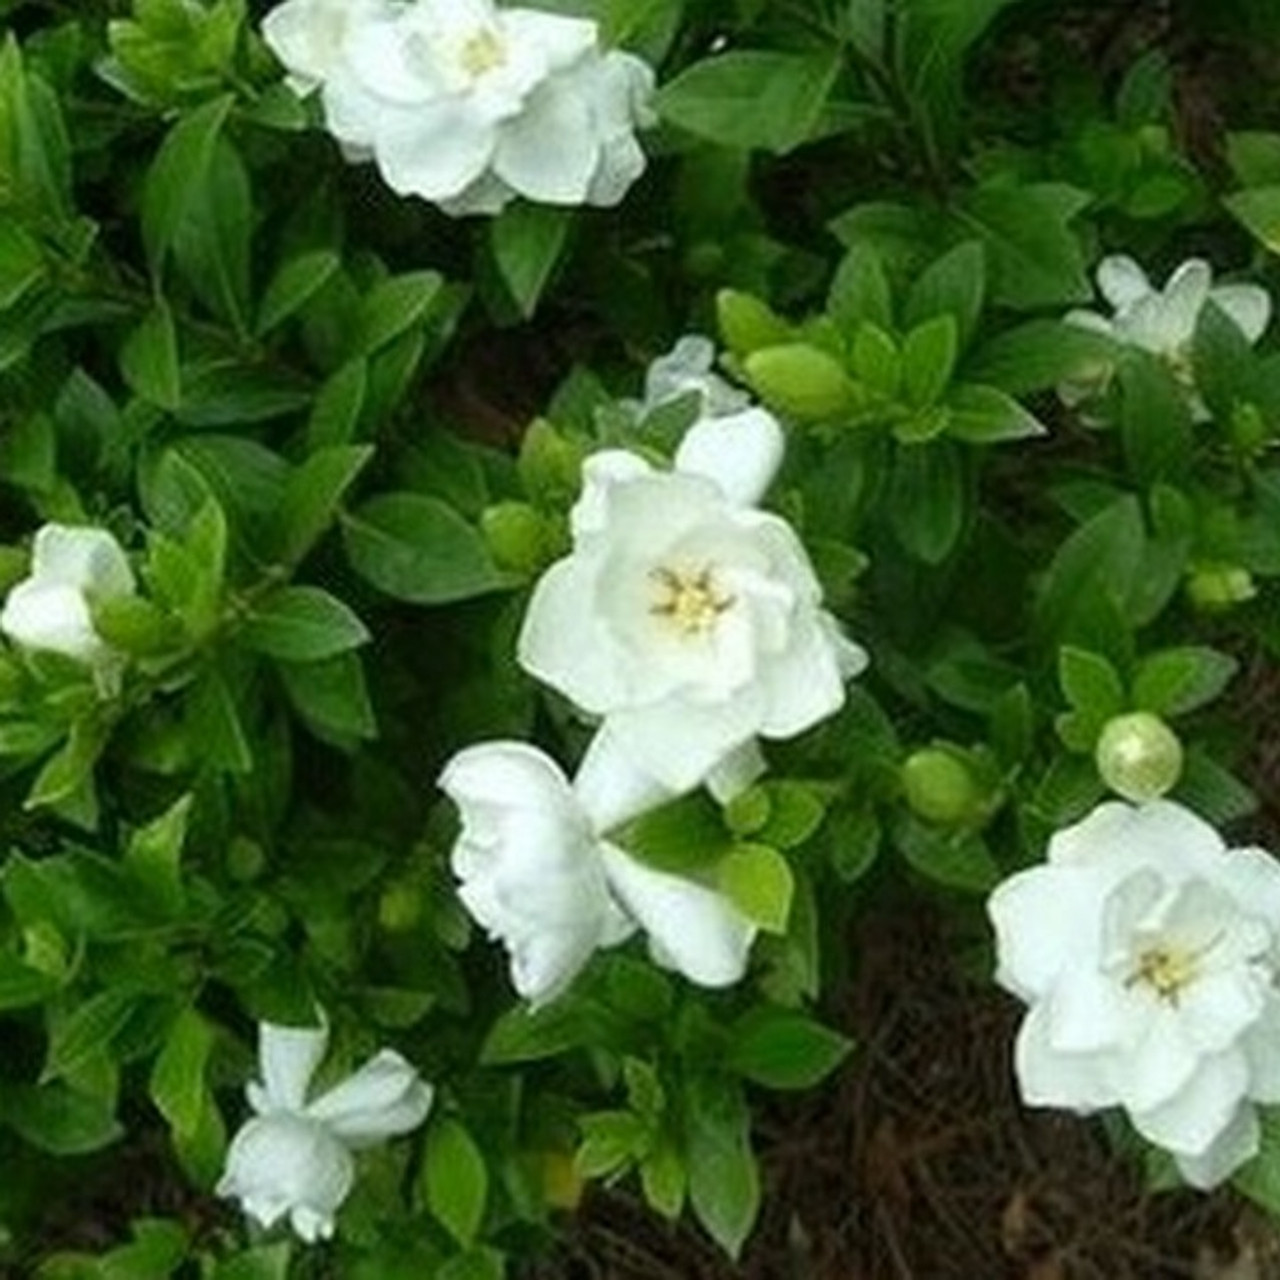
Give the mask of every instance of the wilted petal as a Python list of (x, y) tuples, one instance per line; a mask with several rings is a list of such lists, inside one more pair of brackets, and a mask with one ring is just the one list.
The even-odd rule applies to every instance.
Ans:
[(422, 1123), (431, 1106), (432, 1090), (419, 1076), (416, 1070), (397, 1052), (384, 1049), (349, 1078), (317, 1098), (307, 1109), (308, 1116), (325, 1123), (329, 1130), (351, 1147), (364, 1147), (410, 1131)]
[(757, 929), (725, 897), (713, 890), (684, 877), (654, 870), (613, 846), (604, 845), (603, 856), (610, 889), (647, 934), (655, 962), (679, 972), (696, 984), (711, 987), (727, 986), (740, 980), (745, 972), (749, 951)]

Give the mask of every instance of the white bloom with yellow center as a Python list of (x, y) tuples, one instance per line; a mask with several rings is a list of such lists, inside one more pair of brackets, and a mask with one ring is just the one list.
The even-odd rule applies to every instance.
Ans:
[(217, 1194), (238, 1199), (246, 1213), (267, 1229), (287, 1218), (295, 1233), (307, 1243), (333, 1235), (335, 1214), (351, 1189), (355, 1174), (352, 1152), (411, 1131), (423, 1122), (432, 1102), (432, 1090), (400, 1054), (384, 1049), (346, 1079), (308, 1103), (310, 1083), (326, 1051), (329, 1036), (325, 1028), (292, 1028), (262, 1023), (259, 1038), (261, 1081), (249, 1084), (247, 1095), (255, 1116), (244, 1124), (231, 1143)]
[(518, 660), (527, 671), (567, 696), (585, 713), (602, 718), (610, 743), (636, 767), (675, 794), (695, 788), (761, 738), (790, 738), (836, 712), (844, 702), (846, 680), (865, 666), (866, 653), (843, 638), (834, 619), (822, 607), (821, 588), (799, 539), (783, 519), (752, 507), (766, 491), (781, 458), (780, 428), (763, 410), (757, 414), (705, 419), (692, 428), (677, 451), (674, 472), (659, 471), (627, 451), (606, 451), (587, 459), (583, 491), (572, 515), (573, 551), (546, 572), (535, 588), (518, 643)]
[(137, 585), (126, 554), (111, 534), (102, 528), (46, 524), (34, 535), (30, 575), (11, 589), (0, 612), (0, 629), (19, 645), (32, 650), (54, 652), (103, 670), (117, 662), (119, 655), (97, 634), (92, 617), (92, 604), (134, 595)]
[(463, 903), (479, 924), (508, 948), (512, 982), (519, 994), (539, 1006), (562, 994), (597, 949), (619, 944), (640, 928), (647, 935), (653, 960), (700, 985), (718, 987), (740, 980), (756, 928), (712, 886), (646, 866), (605, 838), (607, 830), (672, 796), (597, 739), (587, 754), (572, 786), (553, 760), (529, 744), (501, 741), (474, 745), (453, 756), (443, 772), (439, 784), (458, 807), (463, 826), (451, 858)]
[[(349, 150), (371, 154), (383, 178), (398, 194), (422, 196), (453, 214), (494, 213), (515, 196), (560, 205), (617, 204), (646, 163), (633, 134), (638, 126), (651, 122), (652, 70), (634, 55), (600, 49), (596, 23), (525, 8), (499, 8), (490, 0), (418, 0), (402, 5), (363, 3), (351, 18), (339, 18), (329, 0), (292, 0), (277, 13), (297, 10), (298, 18), (287, 25), (277, 18), (274, 45), (297, 85), (320, 82), (327, 129)], [(301, 35), (308, 14), (315, 28)]]
[(1221, 1182), (1259, 1149), (1259, 1126), (1254, 1104), (1280, 1103), (1280, 998), (1275, 985), (1280, 956), (1280, 863), (1258, 848), (1228, 849), (1214, 829), (1177, 803), (1160, 800), (1137, 806), (1109, 801), (1050, 841), (1047, 864), (1015, 874), (996, 889), (988, 904), (997, 939), (997, 980), (1031, 1007), (1018, 1035), (1015, 1064), (1022, 1095), (1029, 1104), (1069, 1108), (1084, 1113), (1121, 1105), (1144, 1138), (1170, 1152), (1187, 1181), (1204, 1188)]

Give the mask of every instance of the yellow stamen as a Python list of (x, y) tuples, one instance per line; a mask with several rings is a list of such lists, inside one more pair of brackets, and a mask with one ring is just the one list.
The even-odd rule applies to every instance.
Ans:
[(477, 78), (503, 65), (507, 58), (506, 50), (501, 40), (492, 30), (482, 29), (474, 34), (464, 43), (461, 53), (461, 64), (469, 76)]
[(652, 614), (668, 619), (683, 636), (691, 637), (705, 634), (714, 628), (717, 618), (736, 602), (733, 596), (720, 594), (716, 589), (711, 568), (705, 567), (693, 572), (676, 570), (663, 566), (653, 570), (651, 576), (660, 588), (659, 599), (649, 608)]

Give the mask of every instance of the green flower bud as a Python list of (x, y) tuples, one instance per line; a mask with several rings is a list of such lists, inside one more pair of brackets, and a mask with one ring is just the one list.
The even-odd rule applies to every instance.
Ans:
[(526, 493), (535, 504), (557, 510), (569, 510), (581, 489), (581, 465), (586, 452), (584, 446), (562, 434), (552, 423), (538, 418), (530, 425), (523, 439), (518, 460), (518, 471)]
[(532, 577), (539, 573), (554, 556), (547, 518), (528, 503), (506, 501), (488, 507), (482, 514), (480, 525), (492, 557), (499, 568)]
[(760, 349), (790, 342), (793, 336), (791, 327), (764, 303), (751, 295), (732, 290), (722, 290), (717, 296), (717, 316), (722, 339), (729, 350), (739, 357), (745, 357)]
[(266, 868), (266, 858), (263, 848), (257, 841), (239, 835), (231, 841), (226, 854), (226, 864), (228, 873), (232, 879), (242, 882), (250, 882), (257, 879)]
[(1258, 592), (1250, 573), (1245, 568), (1228, 564), (1206, 564), (1194, 570), (1187, 579), (1186, 589), (1189, 600), (1195, 608), (1207, 612), (1221, 611), (1252, 599)]
[(928, 822), (944, 826), (959, 826), (981, 821), (987, 808), (983, 791), (960, 751), (943, 746), (932, 746), (915, 751), (901, 767), (900, 777), (908, 805), (917, 816)]
[(1155, 799), (1171, 790), (1179, 780), (1183, 765), (1183, 748), (1177, 736), (1163, 720), (1149, 712), (1135, 712), (1113, 717), (1104, 727), (1095, 748), (1095, 761), (1099, 774), (1106, 785), (1123, 798), (1138, 803)]
[(840, 363), (829, 353), (803, 343), (791, 343), (755, 351), (744, 360), (744, 369), (747, 379), (768, 407), (803, 422), (821, 421), (835, 418), (851, 410), (856, 402), (856, 388)]
[(387, 886), (379, 901), (378, 916), (380, 927), (388, 933), (403, 933), (411, 931), (420, 923), (423, 913), (422, 892), (413, 884), (401, 882)]

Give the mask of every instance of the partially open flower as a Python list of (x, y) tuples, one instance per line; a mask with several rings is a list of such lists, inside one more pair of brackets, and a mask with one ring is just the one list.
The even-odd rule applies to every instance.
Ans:
[(0, 629), (19, 645), (32, 649), (59, 653), (85, 664), (98, 665), (110, 662), (117, 656), (94, 629), (91, 604), (132, 595), (137, 591), (134, 576), (125, 553), (111, 534), (100, 528), (47, 524), (38, 531), (34, 540), (30, 576), (11, 589), (0, 612)]
[(1017, 1039), (1016, 1070), (1023, 1098), (1030, 1104), (1070, 1108), (1082, 1113), (1122, 1105), (1142, 1136), (1171, 1153), (1186, 1180), (1204, 1188), (1220, 1182), (1258, 1150), (1259, 1126), (1254, 1104), (1280, 1103), (1280, 995), (1275, 987), (1280, 953), (1280, 864), (1260, 848), (1228, 849), (1210, 826), (1176, 803), (1155, 801), (1139, 806), (1110, 801), (1051, 839), (1047, 863), (1016, 874), (997, 887), (988, 904), (997, 939), (997, 981), (1031, 1006)]
[[(1209, 416), (1195, 391), (1191, 346), (1202, 309), (1210, 303), (1222, 310), (1251, 344), (1258, 341), (1270, 321), (1272, 306), (1269, 294), (1256, 284), (1233, 284), (1213, 286), (1211, 265), (1200, 259), (1188, 259), (1175, 270), (1162, 288), (1156, 288), (1136, 261), (1121, 254), (1104, 258), (1097, 268), (1097, 287), (1114, 311), (1110, 317), (1089, 310), (1073, 310), (1065, 318), (1069, 324), (1108, 336), (1125, 345), (1141, 348), (1165, 362), (1185, 388), (1194, 413), (1201, 418)], [(1067, 383), (1058, 389), (1065, 403), (1076, 403), (1104, 387), (1110, 376), (1109, 368), (1099, 368), (1091, 383)]]
[(247, 1097), (256, 1115), (235, 1134), (216, 1193), (238, 1199), (246, 1213), (267, 1228), (286, 1218), (298, 1236), (309, 1243), (333, 1235), (335, 1214), (349, 1192), (355, 1175), (351, 1152), (410, 1131), (423, 1122), (431, 1105), (432, 1092), (406, 1060), (392, 1050), (383, 1050), (347, 1079), (308, 1103), (310, 1082), (327, 1048), (328, 1032), (323, 1028), (288, 1028), (265, 1023), (260, 1026), (260, 1081), (250, 1084)]
[(537, 749), (519, 742), (494, 742), (475, 745), (457, 754), (446, 767), (439, 784), (460, 809), (463, 827), (451, 860), (462, 900), (477, 921), (508, 948), (513, 986), (536, 1006), (562, 993), (597, 949), (621, 943), (639, 927), (647, 934), (655, 961), (706, 987), (728, 985), (742, 977), (755, 928), (719, 892), (695, 880), (649, 868), (607, 840), (605, 830), (672, 796), (651, 778), (631, 771), (624, 758), (609, 750), (589, 751), (573, 787), (553, 761)]

